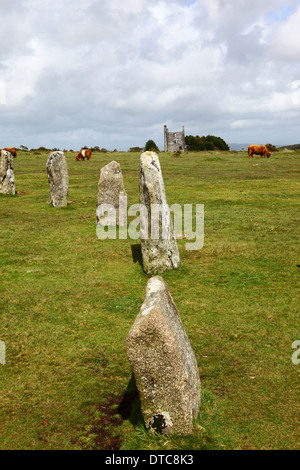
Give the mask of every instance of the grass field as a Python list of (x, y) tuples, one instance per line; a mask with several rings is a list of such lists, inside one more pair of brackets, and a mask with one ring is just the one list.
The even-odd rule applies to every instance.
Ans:
[(202, 388), (201, 410), (192, 435), (164, 437), (147, 433), (143, 425), (125, 347), (126, 337), (143, 301), (148, 276), (142, 271), (139, 240), (99, 240), (96, 235), (95, 214), (98, 181), (101, 167), (113, 160), (120, 162), (129, 205), (139, 202), (139, 154), (122, 152), (93, 154), (92, 161), (75, 162), (75, 153), (66, 152), (70, 181), (68, 207), (58, 209), (50, 206), (45, 153), (19, 152), (14, 162), (17, 196), (0, 195), (0, 281), (1, 285), (0, 340), (6, 344), (6, 365), (0, 365), (0, 449), (165, 449), (299, 449), (299, 366), (292, 362), (292, 343), (300, 338), (298, 289), (300, 270), (299, 235), (300, 153), (282, 151), (265, 158), (249, 159), (245, 152), (204, 152), (181, 155), (159, 154), (169, 204), (205, 204), (205, 243), (201, 251), (186, 251), (185, 240), (178, 240), (182, 267), (164, 274), (198, 361)]

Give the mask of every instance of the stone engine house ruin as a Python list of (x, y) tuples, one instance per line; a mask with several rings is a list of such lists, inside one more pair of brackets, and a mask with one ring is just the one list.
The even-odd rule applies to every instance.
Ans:
[(182, 131), (173, 132), (169, 132), (167, 125), (164, 125), (164, 151), (167, 152), (182, 151), (186, 151), (185, 137), (184, 126), (182, 126)]

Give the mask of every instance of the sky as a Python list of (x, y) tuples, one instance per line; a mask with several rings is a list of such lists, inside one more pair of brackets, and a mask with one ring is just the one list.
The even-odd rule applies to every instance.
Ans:
[(133, 146), (143, 147), (150, 138), (163, 150), (163, 128), (166, 123), (170, 132), (181, 131), (184, 124), (186, 135), (216, 135), (231, 143), (286, 145), (300, 143), (300, 0), (180, 0), (0, 0), (0, 148), (14, 146), (41, 147), (78, 150), (84, 146), (126, 151)]

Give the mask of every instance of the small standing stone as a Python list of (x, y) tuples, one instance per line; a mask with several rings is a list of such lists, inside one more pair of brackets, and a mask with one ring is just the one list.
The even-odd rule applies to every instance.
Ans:
[(49, 154), (48, 160), (46, 165), (50, 190), (50, 203), (55, 207), (62, 207), (67, 206), (68, 202), (68, 194), (69, 180), (67, 164), (65, 156), (62, 151), (54, 151)]
[[(141, 211), (140, 217), (141, 235), (141, 247), (144, 272), (148, 274), (160, 274), (169, 269), (178, 268), (180, 264), (180, 258), (172, 221), (169, 208), (167, 201), (162, 173), (158, 157), (155, 152), (144, 152), (140, 158), (140, 180), (139, 184), (140, 198), (140, 204), (146, 208), (146, 211)], [(155, 212), (159, 207), (162, 211), (163, 216), (158, 219), (159, 230), (156, 237), (153, 237), (153, 222), (152, 218)]]
[(145, 300), (128, 335), (126, 343), (127, 355), (132, 367), (141, 402), (141, 408), (147, 429), (165, 434), (188, 434), (192, 432), (193, 420), (197, 418), (199, 412), (201, 397), (201, 389), (199, 373), (196, 358), (189, 341), (167, 284), (160, 276), (154, 276), (147, 283)]
[(16, 194), (15, 187), (15, 179), (13, 167), (13, 157), (11, 153), (2, 149), (1, 153), (0, 170), (0, 193), (5, 194)]
[[(108, 226), (113, 226), (117, 225), (124, 226), (127, 214), (121, 214), (119, 210), (120, 208), (120, 198), (124, 198), (127, 207), (127, 195), (124, 186), (123, 177), (120, 165), (117, 161), (112, 161), (101, 169), (98, 185), (96, 219), (97, 225)], [(110, 205), (105, 209), (105, 205)]]

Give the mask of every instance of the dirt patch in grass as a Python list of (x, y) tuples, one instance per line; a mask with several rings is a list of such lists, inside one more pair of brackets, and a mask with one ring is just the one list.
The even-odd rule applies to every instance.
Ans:
[(80, 447), (85, 450), (119, 450), (121, 445), (121, 437), (120, 430), (124, 420), (130, 419), (133, 404), (138, 398), (138, 392), (128, 393), (125, 392), (123, 395), (117, 397), (113, 395), (108, 396), (105, 403), (99, 405), (90, 425), (86, 426), (84, 434), (79, 440)]

